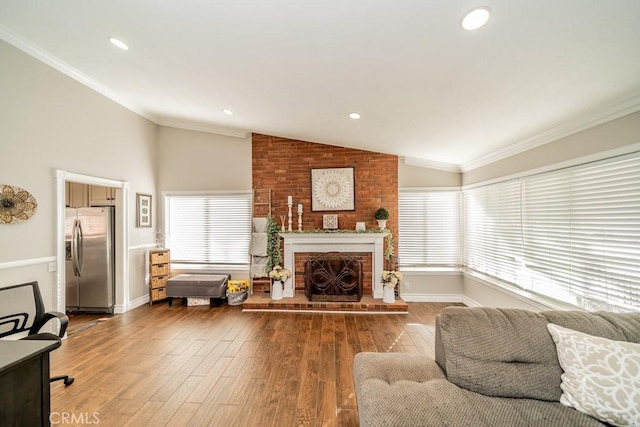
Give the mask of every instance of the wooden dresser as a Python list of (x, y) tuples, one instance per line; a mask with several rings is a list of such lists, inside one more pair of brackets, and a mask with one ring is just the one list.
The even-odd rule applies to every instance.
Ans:
[(164, 300), (167, 298), (166, 291), (166, 282), (171, 277), (170, 270), (170, 249), (154, 249), (149, 251), (148, 255), (149, 259), (149, 301), (151, 305), (154, 301)]

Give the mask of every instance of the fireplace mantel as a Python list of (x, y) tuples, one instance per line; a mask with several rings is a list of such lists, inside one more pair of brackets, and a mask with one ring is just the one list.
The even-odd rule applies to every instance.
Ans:
[(374, 298), (382, 298), (383, 294), (382, 284), (380, 280), (383, 270), (384, 240), (389, 232), (316, 232), (312, 233), (296, 232), (280, 232), (280, 236), (284, 239), (284, 267), (293, 272), (292, 277), (285, 282), (284, 297), (293, 297), (295, 287), (295, 252), (313, 252), (322, 253), (334, 251), (347, 253), (352, 252), (359, 252), (372, 253), (372, 285)]

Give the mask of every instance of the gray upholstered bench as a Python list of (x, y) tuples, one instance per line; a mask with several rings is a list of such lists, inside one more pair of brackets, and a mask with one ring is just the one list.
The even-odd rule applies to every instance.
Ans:
[(166, 294), (168, 298), (169, 306), (171, 306), (174, 297), (183, 298), (209, 298), (212, 305), (215, 300), (221, 300), (226, 298), (227, 281), (232, 277), (227, 274), (179, 274), (168, 279), (166, 286)]

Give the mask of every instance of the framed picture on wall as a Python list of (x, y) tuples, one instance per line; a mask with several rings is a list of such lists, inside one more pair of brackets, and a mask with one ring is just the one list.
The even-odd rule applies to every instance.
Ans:
[(355, 192), (354, 167), (348, 167), (346, 168), (337, 168), (311, 169), (312, 205), (312, 211), (342, 211), (355, 210)]
[(140, 228), (148, 228), (152, 227), (152, 204), (151, 206), (152, 199), (151, 195), (136, 193), (137, 218), (136, 225)]

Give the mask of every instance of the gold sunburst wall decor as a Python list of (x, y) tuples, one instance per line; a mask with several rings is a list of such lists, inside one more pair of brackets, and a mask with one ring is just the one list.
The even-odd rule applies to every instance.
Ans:
[(37, 202), (34, 196), (26, 190), (16, 186), (0, 184), (0, 223), (11, 224), (20, 223), (26, 221), (34, 215), (37, 209)]

